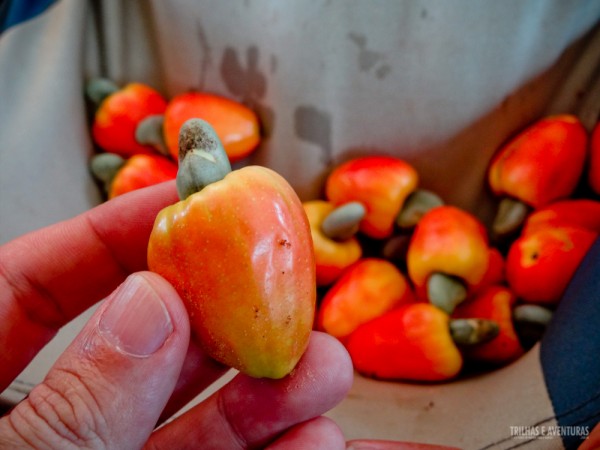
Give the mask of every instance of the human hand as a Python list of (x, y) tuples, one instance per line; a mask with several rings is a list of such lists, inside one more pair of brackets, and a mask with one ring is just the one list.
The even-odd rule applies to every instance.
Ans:
[(352, 367), (347, 353), (335, 339), (314, 331), (307, 351), (293, 373), (281, 380), (255, 379), (239, 374), (222, 389), (181, 416), (155, 430), (157, 426), (228, 370), (207, 357), (190, 338), (189, 320), (184, 306), (172, 286), (159, 276), (145, 271), (147, 241), (157, 211), (177, 200), (173, 183), (167, 183), (119, 197), (70, 220), (48, 227), (15, 240), (0, 248), (0, 391), (4, 390), (60, 328), (92, 305), (105, 298), (77, 338), (58, 359), (43, 381), (0, 422), (0, 447), (21, 448), (207, 448), (345, 448), (343, 435), (333, 420), (320, 416), (341, 401), (352, 383)]

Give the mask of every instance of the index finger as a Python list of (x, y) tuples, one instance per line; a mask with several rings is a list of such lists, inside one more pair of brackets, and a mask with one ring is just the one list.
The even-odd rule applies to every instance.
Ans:
[(0, 348), (4, 349), (1, 359), (3, 369), (0, 373), (0, 390), (7, 386), (45, 344), (55, 335), (59, 328), (114, 290), (129, 274), (146, 268), (146, 248), (155, 217), (162, 208), (177, 201), (176, 189), (172, 181), (118, 197), (76, 217), (25, 235), (0, 247)]

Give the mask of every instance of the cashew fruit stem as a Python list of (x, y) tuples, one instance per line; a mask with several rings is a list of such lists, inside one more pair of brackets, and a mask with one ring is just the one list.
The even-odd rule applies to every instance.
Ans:
[(108, 192), (113, 180), (118, 172), (125, 163), (125, 159), (119, 155), (111, 153), (101, 153), (92, 157), (89, 166), (91, 172), (94, 177), (103, 184), (105, 191)]
[(163, 132), (164, 115), (160, 114), (151, 115), (140, 121), (135, 130), (135, 140), (142, 145), (150, 145), (163, 155), (168, 156), (170, 154), (166, 144)]
[(500, 201), (497, 213), (492, 225), (493, 232), (498, 236), (504, 236), (512, 233), (518, 230), (525, 220), (530, 210), (529, 206), (519, 200), (510, 198), (505, 198)]
[(440, 272), (436, 272), (429, 276), (427, 283), (427, 295), (429, 302), (449, 314), (453, 312), (456, 306), (465, 300), (467, 296), (467, 289), (462, 281), (456, 278)]
[(105, 98), (117, 91), (118, 91), (119, 87), (112, 81), (106, 78), (99, 77), (90, 79), (86, 84), (85, 89), (85, 93), (87, 97), (96, 108), (100, 105)]
[(423, 189), (417, 189), (409, 195), (405, 201), (403, 206), (396, 219), (396, 224), (401, 228), (412, 228), (418, 223), (423, 215), (430, 210), (438, 206), (442, 206), (444, 203), (442, 199), (436, 193)]
[(326, 216), (321, 225), (321, 231), (329, 238), (342, 241), (350, 238), (358, 232), (360, 222), (364, 217), (366, 213), (366, 208), (361, 202), (348, 202), (336, 208)]
[(539, 325), (546, 327), (550, 322), (554, 313), (547, 308), (539, 305), (529, 304), (523, 304), (521, 305), (517, 305), (513, 310), (513, 320), (521, 324), (530, 324)]
[(180, 127), (179, 140), (179, 167), (176, 179), (177, 191), (181, 200), (201, 190), (208, 185), (222, 179), (232, 170), (230, 162), (221, 142), (212, 126), (206, 121), (199, 119), (189, 119)]
[(463, 345), (470, 346), (479, 344), (490, 341), (499, 334), (499, 327), (497, 323), (491, 320), (475, 318), (468, 318), (464, 319), (451, 319), (449, 325), (450, 329), (450, 333), (454, 342), (459, 345)]
[(514, 326), (522, 346), (526, 349), (531, 348), (534, 344), (540, 340), (545, 332), (547, 327), (553, 316), (553, 312), (549, 309), (543, 306), (531, 304), (523, 304), (515, 306), (513, 310), (513, 320)]

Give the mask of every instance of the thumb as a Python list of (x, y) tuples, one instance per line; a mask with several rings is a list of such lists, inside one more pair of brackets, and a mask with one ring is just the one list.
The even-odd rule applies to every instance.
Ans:
[(0, 446), (44, 448), (95, 448), (125, 449), (140, 448), (151, 433), (177, 381), (189, 343), (189, 321), (184, 307), (174, 288), (158, 275), (147, 272), (132, 275), (106, 299), (79, 335), (52, 368), (43, 382), (32, 390), (29, 396), (15, 407), (10, 415), (0, 420)]

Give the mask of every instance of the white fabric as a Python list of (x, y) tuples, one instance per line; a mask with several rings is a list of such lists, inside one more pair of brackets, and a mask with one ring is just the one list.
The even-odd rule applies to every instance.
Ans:
[(599, 1), (480, 1), (475, 5), (468, 1), (267, 1), (224, 2), (216, 0), (99, 1), (61, 0), (44, 14), (1, 35), (0, 41), (0, 242), (80, 212), (100, 200), (84, 166), (91, 151), (85, 120), (82, 91), (85, 78), (103, 74), (118, 82), (145, 81), (159, 89), (169, 98), (188, 89), (206, 89), (247, 103), (259, 112), (267, 134), (262, 147), (248, 162), (272, 166), (290, 181), (303, 199), (318, 197), (325, 173), (340, 161), (365, 152), (393, 153), (413, 163), (421, 173), (423, 186), (437, 191), (448, 201), (487, 216), (483, 175), (491, 153), (508, 134), (541, 114), (573, 65), (578, 51), (559, 59), (568, 46), (587, 32), (600, 16)]

